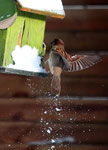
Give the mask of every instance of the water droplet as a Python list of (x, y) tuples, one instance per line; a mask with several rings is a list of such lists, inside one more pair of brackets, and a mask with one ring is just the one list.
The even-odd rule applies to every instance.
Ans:
[(46, 122), (46, 126), (47, 125), (50, 123)]
[(43, 122), (43, 118), (41, 118), (40, 122)]
[(87, 131), (83, 130), (83, 134), (84, 133)]
[(56, 108), (56, 111), (62, 111), (62, 109)]
[(89, 132), (91, 132), (91, 129), (89, 129)]
[(45, 111), (44, 114), (47, 114), (47, 111)]
[(12, 146), (10, 145), (12, 144), (8, 144), (8, 147)]

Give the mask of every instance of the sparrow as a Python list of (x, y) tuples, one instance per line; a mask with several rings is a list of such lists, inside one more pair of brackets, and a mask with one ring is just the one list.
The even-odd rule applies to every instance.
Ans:
[(61, 91), (61, 75), (62, 71), (66, 71), (70, 72), (79, 71), (90, 67), (94, 65), (100, 61), (101, 59), (101, 57), (100, 56), (96, 56), (92, 55), (94, 56), (84, 55), (74, 55), (68, 54), (65, 50), (64, 46), (64, 42), (60, 39), (54, 39), (51, 43), (51, 47), (48, 60), (47, 60), (51, 74), (53, 75), (51, 85), (52, 88), (58, 91), (59, 95)]

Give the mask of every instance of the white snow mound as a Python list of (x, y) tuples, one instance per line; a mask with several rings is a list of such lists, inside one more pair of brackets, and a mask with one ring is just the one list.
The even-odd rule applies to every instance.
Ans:
[(7, 67), (11, 68), (16, 69), (27, 71), (38, 72), (45, 72), (45, 68), (44, 70), (41, 66), (41, 57), (39, 55), (39, 50), (34, 47), (34, 48), (29, 47), (31, 46), (25, 45), (24, 46), (20, 48), (21, 47), (17, 45), (11, 55), (12, 55), (12, 58), (15, 64), (9, 64)]

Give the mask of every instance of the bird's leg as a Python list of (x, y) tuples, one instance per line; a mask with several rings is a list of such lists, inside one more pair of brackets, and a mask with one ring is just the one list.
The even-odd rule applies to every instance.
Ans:
[(58, 91), (59, 96), (60, 95), (61, 89), (61, 75), (60, 77), (62, 70), (60, 67), (54, 67), (53, 69), (54, 73), (53, 71), (53, 76), (51, 84), (51, 87), (57, 91)]

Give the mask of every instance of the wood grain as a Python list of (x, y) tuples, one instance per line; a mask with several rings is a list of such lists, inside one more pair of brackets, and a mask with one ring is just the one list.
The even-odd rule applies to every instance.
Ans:
[(97, 5), (108, 4), (108, 1), (106, 0), (62, 0), (64, 5), (89, 5), (87, 4), (92, 5)]
[[(49, 141), (52, 139), (69, 137), (71, 138), (71, 142), (64, 142), (68, 144), (70, 143), (71, 144), (75, 143), (76, 144), (101, 144), (107, 144), (108, 142), (107, 134), (108, 132), (108, 126), (104, 124), (73, 124), (67, 123), (69, 124), (63, 123), (62, 124), (56, 123), (49, 123), (48, 126), (44, 123), (28, 122), (0, 122), (0, 143), (3, 144), (9, 144), (28, 143), (28, 144), (32, 142), (33, 141), (38, 141), (36, 142), (43, 141)], [(51, 133), (49, 133), (47, 132), (48, 128), (50, 130), (51, 128)]]
[(74, 145), (76, 144), (72, 145), (68, 145), (64, 144), (65, 145), (58, 145), (60, 146), (56, 145), (52, 144), (53, 145), (41, 146), (36, 146), (38, 145), (34, 146), (29, 146), (26, 144), (13, 144), (9, 145), (11, 144), (7, 144), (5, 145), (0, 145), (0, 150), (19, 150), (17, 149), (22, 150), (39, 150), (40, 148), (40, 150), (44, 149), (48, 150), (49, 148), (50, 150), (52, 146), (56, 147), (53, 149), (58, 150), (58, 149), (63, 150), (67, 150), (65, 149), (72, 150), (98, 150), (96, 149), (101, 150), (107, 150), (108, 148), (107, 144), (106, 146), (103, 146), (99, 145), (101, 146), (97, 145)]
[[(44, 117), (44, 121), (53, 122), (60, 122), (81, 123), (108, 123), (108, 106), (107, 101), (103, 99), (101, 100), (95, 100), (95, 98), (91, 98), (91, 100), (82, 100), (82, 98), (80, 97), (76, 98), (72, 97), (67, 98), (65, 97), (60, 97), (57, 102), (56, 97), (54, 100), (54, 97), (39, 97), (37, 98), (27, 98), (29, 99), (23, 98), (17, 98), (5, 99), (1, 98), (0, 101), (0, 121), (33, 121), (40, 122), (42, 117), (43, 119)], [(57, 111), (57, 108), (61, 110), (62, 111)]]
[(50, 48), (50, 43), (56, 38), (60, 38), (64, 41), (65, 45), (65, 49), (69, 52), (71, 53), (77, 51), (75, 52), (79, 51), (78, 52), (82, 51), (83, 53), (89, 51), (96, 51), (95, 54), (100, 52), (101, 53), (108, 50), (108, 42), (107, 38), (108, 40), (108, 35), (107, 31), (104, 31), (100, 32), (47, 32), (47, 34), (45, 36), (45, 42), (47, 46), (47, 50), (51, 49)]
[[(55, 95), (55, 92), (51, 92), (51, 78), (43, 79), (39, 80), (39, 78), (30, 78), (30, 82), (28, 82), (27, 83), (26, 78), (21, 77), (23, 78), (20, 80), (20, 78), (16, 77), (16, 81), (12, 83), (11, 80), (10, 82), (8, 77), (4, 82), (3, 80), (4, 84), (2, 88), (1, 87), (0, 97), (32, 97), (43, 96), (47, 96), (51, 93), (53, 95)], [(61, 92), (61, 96), (108, 96), (107, 88), (108, 82), (107, 78), (83, 78), (75, 77), (71, 78), (71, 76), (68, 76), (68, 80), (67, 77), (63, 77), (62, 80), (61, 84), (62, 88)], [(21, 81), (22, 79), (23, 81), (23, 83), (21, 83)], [(20, 85), (19, 83), (20, 81)], [(68, 88), (65, 88), (66, 87)]]
[(59, 32), (60, 31), (62, 32), (75, 31), (73, 32), (78, 31), (99, 31), (108, 30), (108, 10), (106, 9), (98, 9), (100, 10), (93, 9), (89, 10), (91, 9), (80, 9), (82, 10), (76, 9), (72, 10), (72, 9), (67, 10), (67, 9), (65, 10), (66, 16), (63, 20), (59, 19), (54, 19), (49, 17), (47, 18), (47, 22), (46, 31), (50, 31), (54, 32), (55, 31)]

